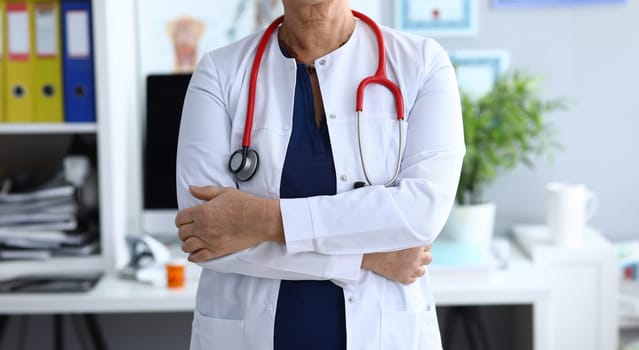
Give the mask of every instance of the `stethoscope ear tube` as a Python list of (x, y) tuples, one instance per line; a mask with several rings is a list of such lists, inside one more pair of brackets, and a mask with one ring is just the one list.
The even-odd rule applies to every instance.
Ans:
[[(367, 184), (369, 185), (373, 185), (368, 174), (364, 158), (363, 151), (362, 143), (361, 122), (361, 112), (358, 111), (357, 116), (358, 143), (359, 149), (360, 159), (366, 182), (366, 183), (361, 182), (357, 182), (353, 185), (355, 189), (363, 187)], [(384, 184), (385, 187), (392, 186), (396, 181), (399, 175), (401, 164), (403, 152), (403, 119), (398, 119), (399, 137), (397, 159), (397, 161), (394, 175), (390, 180)]]

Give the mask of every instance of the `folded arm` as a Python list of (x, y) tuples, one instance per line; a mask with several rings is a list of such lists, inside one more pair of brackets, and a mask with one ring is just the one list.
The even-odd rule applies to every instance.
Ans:
[[(214, 186), (230, 188), (236, 188), (235, 181), (226, 168), (230, 151), (231, 120), (225, 105), (214, 65), (210, 56), (205, 56), (194, 74), (186, 96), (180, 129), (177, 156), (177, 193), (179, 209), (183, 211), (187, 209), (202, 208), (209, 200), (198, 198), (190, 192), (190, 186)], [(195, 254), (191, 254), (191, 260), (199, 263), (202, 267), (224, 273), (233, 273), (264, 278), (298, 280), (334, 280), (348, 283), (358, 281), (363, 258), (361, 254), (332, 256), (312, 252), (296, 254), (287, 254), (284, 244), (275, 242), (264, 242), (252, 244), (231, 254), (218, 254), (205, 259), (194, 259)], [(180, 225), (182, 233), (192, 224)], [(281, 220), (279, 209), (274, 218)], [(192, 244), (198, 240), (190, 240), (183, 245)], [(205, 251), (201, 249), (198, 254), (202, 255)]]
[[(178, 200), (181, 211), (176, 220), (186, 251), (191, 253), (191, 260), (216, 271), (279, 279), (333, 279), (351, 282), (356, 280), (362, 266), (387, 276), (373, 260), (381, 261), (381, 255), (363, 255), (369, 253), (397, 251), (430, 244), (443, 226), (453, 201), (464, 151), (459, 98), (453, 71), (447, 56), (443, 55), (422, 87), (410, 113), (406, 149), (397, 187), (372, 186), (331, 196), (278, 200), (253, 197), (235, 210), (229, 210), (228, 200), (247, 195), (235, 190), (236, 184), (226, 168), (230, 151), (231, 123), (211, 56), (206, 56), (195, 73), (187, 94), (180, 131), (177, 173)], [(199, 198), (188, 190), (191, 185), (221, 187), (208, 199), (203, 193)], [(205, 238), (201, 232), (213, 222), (219, 227)], [(247, 215), (246, 206), (256, 208), (254, 213)], [(241, 213), (244, 220), (237, 221), (233, 214)], [(261, 217), (247, 225), (247, 217)], [(214, 210), (216, 206), (227, 210)]]

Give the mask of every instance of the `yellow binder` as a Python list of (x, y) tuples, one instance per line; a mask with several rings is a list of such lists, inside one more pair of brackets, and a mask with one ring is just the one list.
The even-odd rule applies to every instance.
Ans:
[(31, 25), (31, 32), (33, 59), (33, 81), (35, 106), (34, 117), (34, 122), (64, 122), (63, 108), (62, 67), (60, 37), (60, 5), (59, 0), (31, 0), (33, 7)]
[(32, 88), (32, 77), (33, 71), (32, 60), (30, 26), (30, 19), (31, 5), (23, 1), (20, 2), (9, 0), (6, 5), (6, 55), (7, 59), (5, 63), (5, 89), (6, 115), (5, 120), (9, 122), (32, 122), (34, 119), (34, 92)]
[(5, 55), (6, 50), (5, 47), (5, 35), (6, 31), (5, 26), (6, 21), (5, 14), (5, 0), (0, 0), (0, 123), (5, 122), (5, 98), (4, 94), (5, 84), (4, 75), (6, 58)]

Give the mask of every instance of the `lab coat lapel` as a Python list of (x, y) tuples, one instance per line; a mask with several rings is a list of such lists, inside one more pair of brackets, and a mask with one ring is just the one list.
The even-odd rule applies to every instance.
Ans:
[[(261, 164), (254, 178), (250, 181), (239, 184), (241, 190), (254, 194), (271, 198), (279, 197), (280, 180), (288, 143), (291, 132), (294, 97), (296, 78), (296, 65), (294, 60), (284, 57), (280, 50), (276, 31), (270, 39), (260, 66), (256, 87), (255, 111), (251, 139), (251, 145), (259, 154)], [(241, 129), (236, 129), (234, 140), (235, 145), (240, 148), (244, 122)], [(248, 97), (248, 88), (244, 88), (246, 93), (239, 103), (246, 105)], [(245, 119), (246, 107), (237, 109), (242, 111), (241, 120)], [(251, 69), (252, 65), (248, 65), (248, 69)]]

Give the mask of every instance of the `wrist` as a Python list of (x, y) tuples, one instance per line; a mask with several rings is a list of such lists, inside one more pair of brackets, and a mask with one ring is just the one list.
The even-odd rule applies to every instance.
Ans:
[(362, 258), (361, 267), (363, 269), (372, 271), (371, 262), (371, 254), (364, 254)]
[(266, 203), (265, 218), (263, 222), (267, 225), (264, 231), (265, 235), (265, 241), (277, 242), (284, 243), (285, 241), (280, 205), (279, 200), (275, 199), (264, 199)]

